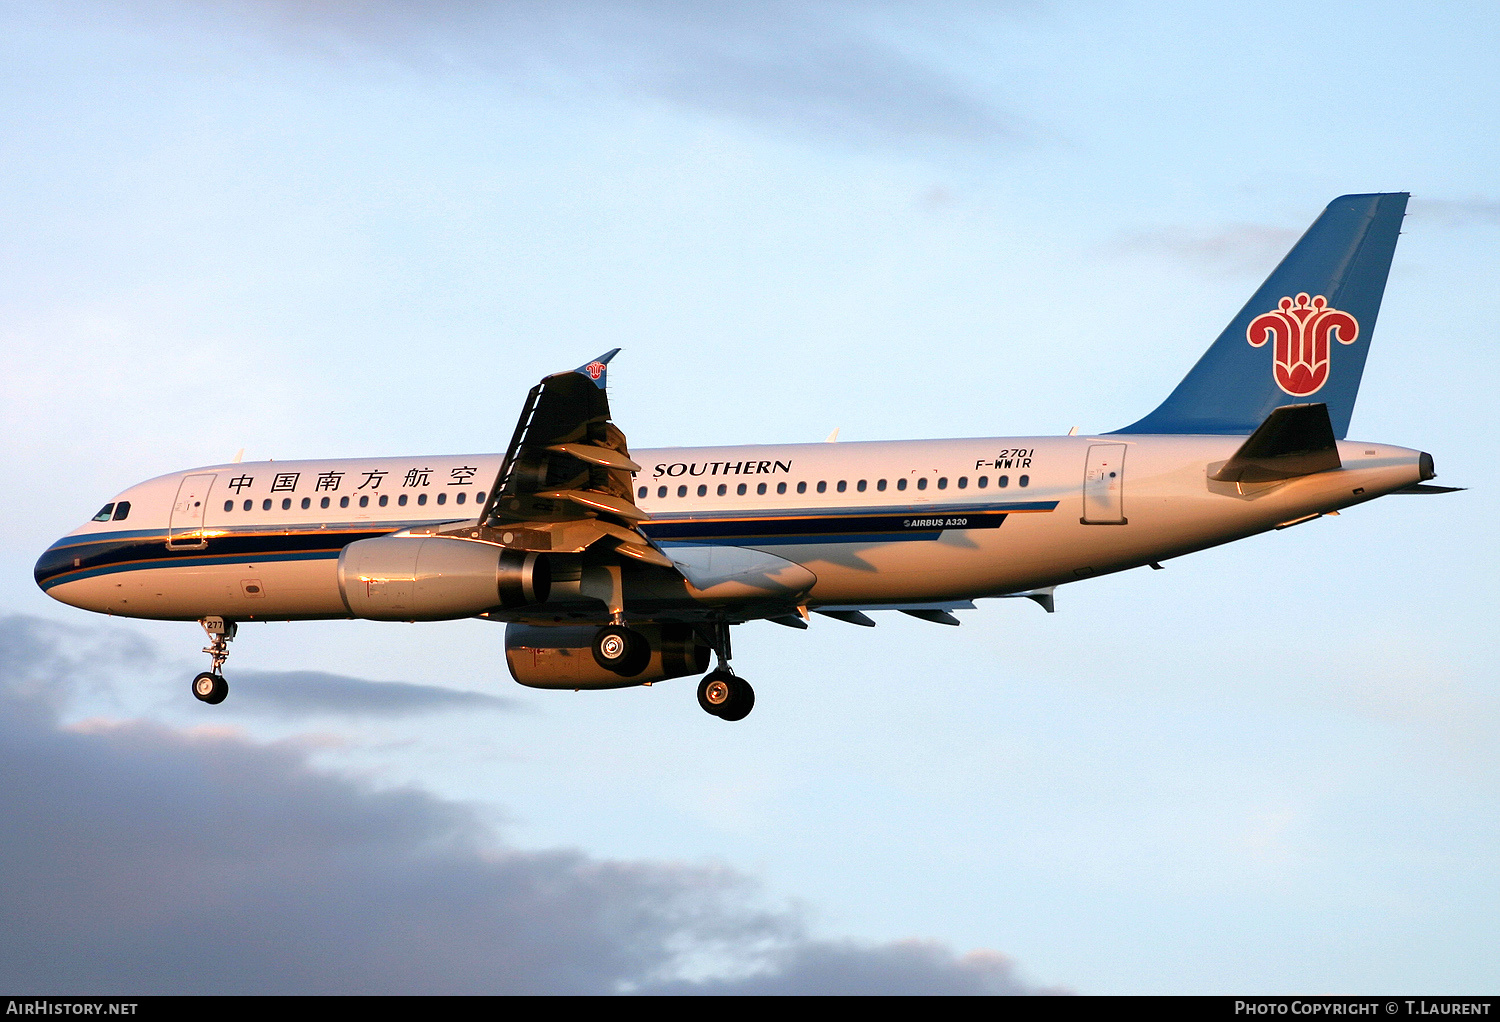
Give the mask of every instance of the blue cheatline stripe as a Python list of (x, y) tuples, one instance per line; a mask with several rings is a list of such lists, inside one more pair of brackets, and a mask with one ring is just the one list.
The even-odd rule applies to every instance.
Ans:
[[(35, 564), (35, 581), (45, 590), (66, 582), (133, 570), (307, 560), (334, 559), (351, 542), (390, 534), (401, 529), (451, 520), (441, 519), (425, 522), (346, 523), (343, 527), (275, 529), (261, 525), (210, 531), (207, 550), (168, 550), (163, 530), (131, 530), (65, 537), (50, 547)], [(789, 511), (710, 513), (700, 512), (654, 518), (641, 526), (649, 537), (664, 544), (787, 545), (830, 543), (879, 543), (936, 540), (944, 531), (999, 528), (1009, 514), (1052, 511), (1058, 501), (1034, 501), (934, 508), (822, 509), (815, 513)]]
[(762, 509), (739, 511), (719, 510), (709, 511), (653, 512), (649, 524), (695, 521), (815, 520), (883, 516), (955, 515), (1000, 512), (1008, 513), (1053, 511), (1058, 505), (1058, 500), (1030, 500), (975, 503), (881, 505), (852, 508), (806, 508)]
[(44, 553), (34, 568), (35, 581), (45, 590), (61, 582), (134, 569), (258, 562), (262, 561), (336, 558), (344, 546), (357, 540), (390, 534), (393, 529), (365, 529), (359, 531), (307, 530), (268, 533), (262, 529), (209, 536), (206, 549), (173, 550), (167, 547), (165, 534), (159, 531), (125, 539), (56, 545)]
[(258, 554), (251, 558), (240, 555), (229, 557), (167, 558), (155, 560), (142, 560), (62, 573), (38, 582), (44, 591), (58, 585), (89, 578), (148, 569), (204, 566), (297, 561), (302, 560), (338, 559), (341, 550), (311, 552)]

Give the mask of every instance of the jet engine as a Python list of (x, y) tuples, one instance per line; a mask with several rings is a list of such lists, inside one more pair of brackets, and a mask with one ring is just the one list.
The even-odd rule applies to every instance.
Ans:
[(345, 606), (354, 617), (378, 620), (442, 620), (469, 617), (497, 607), (512, 609), (544, 603), (550, 593), (551, 575), (548, 555), (500, 547), (492, 544), (438, 536), (389, 536), (357, 541), (345, 547), (338, 560), (338, 583)]
[(711, 650), (690, 625), (669, 623), (632, 625), (649, 643), (651, 651), (649, 663), (637, 674), (627, 678), (601, 667), (592, 654), (592, 644), (598, 630), (596, 626), (538, 626), (511, 622), (506, 628), (505, 642), (507, 664), (514, 679), (527, 687), (557, 689), (599, 689), (629, 687), (660, 680), (705, 672), (709, 666)]

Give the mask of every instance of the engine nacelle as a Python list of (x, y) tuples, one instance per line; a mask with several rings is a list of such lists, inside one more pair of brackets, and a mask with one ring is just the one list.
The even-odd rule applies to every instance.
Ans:
[(598, 628), (591, 626), (537, 626), (510, 622), (505, 635), (507, 664), (514, 679), (520, 684), (536, 688), (563, 689), (602, 689), (628, 687), (665, 679), (707, 672), (712, 650), (698, 636), (692, 626), (683, 624), (631, 625), (650, 642), (651, 655), (648, 665), (637, 675), (627, 678), (599, 666), (592, 655), (592, 643)]
[(352, 616), (377, 620), (442, 620), (469, 617), (498, 607), (517, 608), (545, 603), (551, 589), (548, 555), (440, 536), (389, 536), (357, 541), (344, 548), (338, 560), (338, 582), (343, 600)]

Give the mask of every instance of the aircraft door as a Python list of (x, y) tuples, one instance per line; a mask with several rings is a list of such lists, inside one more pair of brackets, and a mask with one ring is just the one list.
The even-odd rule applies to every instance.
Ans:
[(167, 546), (171, 549), (201, 549), (207, 547), (207, 543), (202, 534), (210, 487), (216, 478), (216, 474), (198, 474), (185, 477), (181, 483), (170, 514)]
[(1083, 494), (1083, 513), (1081, 519), (1082, 524), (1127, 524), (1123, 509), (1123, 466), (1127, 444), (1096, 444), (1089, 447), (1086, 464)]

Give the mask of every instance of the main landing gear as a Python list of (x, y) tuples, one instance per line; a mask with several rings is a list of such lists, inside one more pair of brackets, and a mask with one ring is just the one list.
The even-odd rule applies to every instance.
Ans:
[(210, 643), (203, 651), (212, 657), (211, 671), (199, 673), (192, 681), (192, 690), (195, 697), (204, 703), (215, 704), (223, 702), (228, 693), (228, 684), (220, 672), (229, 655), (227, 644), (234, 639), (237, 632), (237, 623), (227, 622), (220, 616), (201, 618), (200, 623), (209, 637)]
[(621, 622), (600, 628), (596, 634), (592, 646), (593, 657), (600, 667), (625, 677), (632, 677), (641, 673), (650, 664), (651, 646), (645, 636), (626, 627)]
[(738, 721), (747, 716), (753, 708), (755, 700), (754, 690), (750, 684), (726, 669), (717, 669), (703, 678), (699, 684), (697, 691), (698, 702), (705, 711), (728, 721)]
[(730, 628), (727, 622), (719, 620), (710, 625), (706, 636), (718, 659), (717, 667), (700, 681), (697, 690), (698, 704), (708, 713), (728, 721), (738, 721), (748, 716), (754, 706), (755, 694), (751, 685), (734, 673), (729, 664), (731, 654), (730, 639)]

